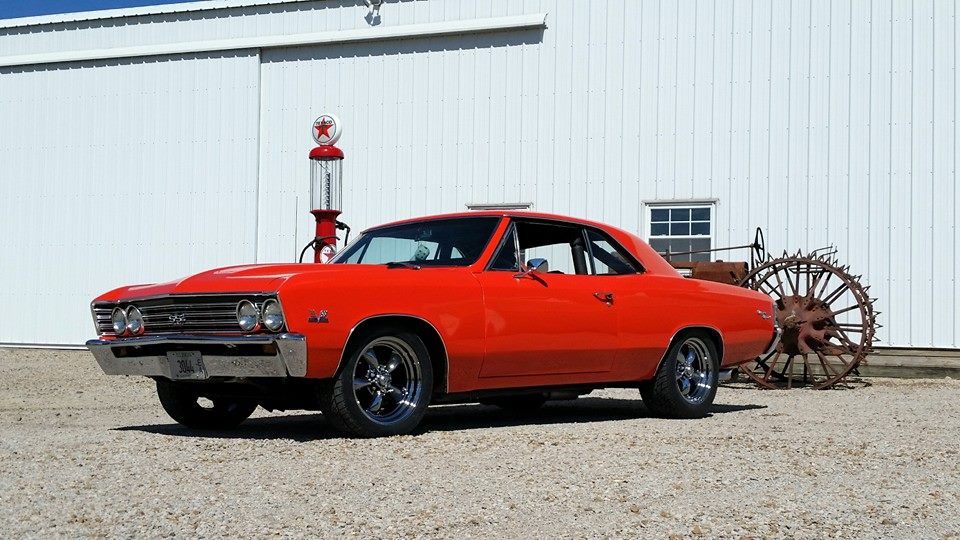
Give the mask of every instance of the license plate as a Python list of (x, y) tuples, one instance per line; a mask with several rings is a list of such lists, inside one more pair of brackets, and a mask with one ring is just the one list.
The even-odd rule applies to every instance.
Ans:
[(203, 362), (201, 353), (198, 351), (171, 351), (167, 353), (167, 357), (172, 379), (206, 379), (208, 376)]

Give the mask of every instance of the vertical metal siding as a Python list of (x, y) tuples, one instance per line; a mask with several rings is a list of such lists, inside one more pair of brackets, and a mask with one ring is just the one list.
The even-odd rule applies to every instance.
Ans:
[(4, 211), (0, 212), (0, 265), (6, 309), (0, 311), (0, 343), (79, 343), (92, 332), (88, 303), (99, 294), (118, 285), (169, 280), (213, 266), (252, 261), (255, 239), (257, 58), (255, 54), (152, 59), (140, 62), (102, 62), (0, 70), (0, 200)]
[[(312, 235), (307, 198), (309, 123), (320, 111), (335, 110), (345, 123), (345, 219), (356, 229), (399, 217), (463, 209), (466, 203), (533, 201), (536, 209), (592, 217), (643, 233), (645, 200), (717, 199), (715, 244), (743, 244), (757, 225), (765, 228), (770, 251), (811, 249), (831, 243), (880, 299), (883, 345), (960, 348), (957, 215), (957, 6), (951, 0), (479, 0), (432, 0), (389, 3), (380, 12), (385, 26), (541, 12), (549, 13), (546, 30), (263, 51), (258, 73), (256, 57), (70, 66), (0, 72), (0, 120), (19, 129), (0, 134), (6, 216), (0, 216), (20, 257), (0, 259), (0, 276), (29, 284), (17, 299), (82, 284), (90, 289), (188, 271), (207, 262), (252, 259), (254, 233), (258, 261), (290, 261)], [(363, 6), (321, 1), (296, 4), (0, 31), (0, 52), (11, 54), (366, 27)], [(187, 193), (181, 209), (199, 212), (214, 191), (240, 200), (217, 209), (193, 246), (168, 247), (176, 238), (158, 222), (145, 222), (143, 235), (166, 257), (129, 263), (131, 246), (106, 230), (105, 222), (83, 217)], [(36, 254), (64, 244), (83, 275), (48, 277), (53, 258)], [(59, 341), (45, 333), (1, 319), (0, 340)], [(100, 179), (131, 176), (152, 178), (142, 194), (126, 187), (113, 197)], [(153, 143), (154, 162), (117, 156), (117, 140), (133, 145)], [(83, 125), (70, 137), (50, 137), (50, 123)], [(259, 228), (237, 217), (236, 205), (259, 210)], [(229, 131), (232, 150), (210, 154), (204, 141), (223, 141)], [(62, 214), (73, 220), (70, 241), (58, 239)], [(189, 125), (198, 134), (186, 137), (176, 124)], [(202, 177), (211, 191), (190, 188)], [(56, 148), (62, 160), (41, 159)], [(125, 269), (106, 278), (102, 267)], [(85, 326), (61, 335), (82, 336)], [(133, 127), (155, 123), (152, 133)]]
[(959, 347), (956, 224), (956, 6), (950, 1), (829, 0), (605, 1), (573, 0), (510, 2), (490, 1), (456, 5), (431, 1), (411, 11), (398, 8), (397, 23), (540, 11), (549, 12), (549, 28), (543, 31), (374, 44), (267, 51), (264, 55), (264, 132), (261, 207), (264, 216), (259, 255), (263, 260), (286, 260), (310, 235), (308, 218), (291, 223), (289, 211), (304, 212), (307, 167), (301, 161), (309, 146), (304, 127), (320, 110), (337, 110), (347, 126), (346, 218), (357, 227), (420, 213), (461, 210), (466, 202), (533, 201), (536, 209), (594, 217), (643, 233), (643, 200), (717, 199), (715, 243), (743, 244), (757, 225), (766, 228), (770, 251), (814, 249), (831, 243), (880, 298), (882, 344), (898, 346)]

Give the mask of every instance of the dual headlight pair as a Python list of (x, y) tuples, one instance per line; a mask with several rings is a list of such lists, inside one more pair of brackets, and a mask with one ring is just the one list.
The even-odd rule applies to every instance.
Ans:
[(284, 319), (281, 307), (278, 301), (274, 299), (269, 299), (264, 302), (262, 309), (258, 309), (254, 303), (248, 300), (241, 300), (237, 307), (237, 320), (241, 330), (245, 332), (254, 332), (259, 330), (261, 326), (272, 332), (277, 332), (283, 329), (284, 323)]
[(124, 310), (119, 307), (113, 309), (111, 316), (112, 329), (117, 336), (131, 335), (136, 336), (143, 334), (144, 330), (144, 324), (143, 317), (139, 309), (134, 306), (130, 306)]

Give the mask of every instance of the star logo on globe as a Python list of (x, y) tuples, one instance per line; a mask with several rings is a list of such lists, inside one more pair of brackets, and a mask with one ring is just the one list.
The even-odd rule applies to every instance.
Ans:
[(333, 145), (339, 139), (341, 132), (339, 119), (334, 114), (323, 114), (314, 121), (312, 128), (312, 136), (316, 143), (320, 145)]

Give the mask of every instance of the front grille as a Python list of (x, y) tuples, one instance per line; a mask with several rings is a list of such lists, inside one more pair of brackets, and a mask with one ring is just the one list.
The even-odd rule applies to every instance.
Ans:
[(137, 307), (143, 314), (145, 334), (198, 333), (240, 333), (236, 316), (237, 303), (244, 299), (251, 300), (259, 310), (270, 296), (262, 294), (229, 294), (227, 295), (170, 295), (140, 299), (115, 303), (95, 303), (92, 308), (97, 327), (101, 335), (114, 335), (111, 322), (111, 315), (114, 308), (118, 306), (124, 309), (132, 305)]

